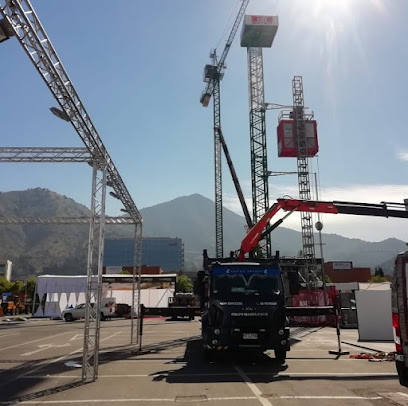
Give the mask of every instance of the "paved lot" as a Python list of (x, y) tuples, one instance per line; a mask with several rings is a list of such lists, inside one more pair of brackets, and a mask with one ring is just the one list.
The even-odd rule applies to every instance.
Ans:
[[(0, 404), (77, 405), (145, 405), (181, 403), (188, 405), (262, 406), (279, 405), (408, 405), (408, 390), (399, 385), (393, 362), (373, 362), (351, 359), (347, 355), (337, 359), (327, 351), (337, 349), (336, 329), (326, 328), (305, 329), (293, 328), (293, 344), (286, 366), (279, 366), (266, 354), (255, 359), (251, 356), (235, 355), (220, 357), (211, 363), (204, 361), (201, 355), (199, 338), (200, 322), (153, 320), (145, 322), (144, 337), (144, 349), (149, 352), (137, 356), (129, 346), (130, 336), (130, 320), (107, 321), (102, 323), (99, 377), (97, 382), (84, 385), (80, 383), (81, 368), (67, 366), (65, 362), (81, 363), (83, 331), (84, 322), (67, 323), (63, 321), (30, 320), (25, 322), (0, 323)], [(393, 343), (357, 343), (357, 330), (342, 330), (343, 349), (357, 354), (365, 350), (355, 345), (381, 350), (393, 350)]]

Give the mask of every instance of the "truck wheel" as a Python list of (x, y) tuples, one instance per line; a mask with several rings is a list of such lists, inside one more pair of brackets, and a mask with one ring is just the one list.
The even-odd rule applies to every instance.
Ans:
[(279, 365), (283, 365), (284, 364), (286, 359), (286, 355), (287, 351), (285, 350), (276, 350), (274, 351), (275, 355), (275, 358), (279, 364)]
[(396, 361), (396, 366), (398, 374), (400, 385), (405, 386), (403, 387), (408, 387), (408, 368), (405, 367), (404, 362), (398, 361)]
[(68, 313), (64, 315), (64, 318), (66, 322), (70, 322), (74, 321), (74, 319), (71, 313)]
[(206, 348), (203, 351), (204, 360), (209, 362), (213, 361), (214, 357), (214, 351), (211, 349)]
[(102, 311), (100, 314), (100, 320), (103, 321), (106, 319)]

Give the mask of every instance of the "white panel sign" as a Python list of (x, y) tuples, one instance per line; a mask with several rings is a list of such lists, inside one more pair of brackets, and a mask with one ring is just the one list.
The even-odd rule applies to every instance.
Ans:
[(345, 262), (336, 261), (338, 262), (333, 262), (333, 270), (351, 270), (352, 268), (352, 262), (348, 262), (344, 261)]
[(106, 274), (120, 274), (122, 271), (122, 266), (107, 266), (106, 269)]

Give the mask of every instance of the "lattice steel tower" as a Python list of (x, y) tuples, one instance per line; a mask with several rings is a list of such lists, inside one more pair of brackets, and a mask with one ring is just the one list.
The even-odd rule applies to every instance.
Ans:
[(222, 177), (221, 154), (221, 144), (218, 132), (215, 128), (221, 128), (220, 93), (220, 82), (224, 75), (225, 65), (225, 61), (232, 44), (235, 36), (250, 0), (243, 0), (240, 8), (236, 17), (231, 31), (219, 61), (217, 58), (216, 50), (211, 51), (210, 55), (211, 61), (211, 65), (206, 65), (204, 69), (204, 82), (207, 82), (207, 86), (201, 96), (200, 103), (207, 108), (212, 95), (214, 104), (213, 113), (214, 158), (215, 190), (215, 222), (216, 244), (216, 257), (220, 258), (223, 257), (223, 219), (222, 196)]
[[(308, 147), (306, 133), (306, 121), (312, 120), (313, 116), (310, 117), (305, 115), (304, 106), (303, 83), (301, 76), (295, 76), (292, 81), (293, 101), (294, 136), (297, 141), (297, 165), (299, 193), (299, 199), (304, 200), (311, 200), (309, 169), (309, 162)], [(316, 265), (315, 256), (315, 249), (313, 227), (312, 214), (308, 212), (301, 212), (301, 225), (303, 249), (303, 256), (307, 262), (307, 270), (314, 270)]]
[[(263, 47), (271, 47), (278, 27), (278, 17), (266, 16), (245, 16), (241, 37), (241, 46), (247, 48), (248, 71), (249, 95), (249, 103), (250, 113), (249, 117), (250, 125), (251, 172), (252, 186), (253, 224), (255, 224), (269, 208), (268, 168), (267, 159), (266, 127), (265, 114), (264, 80), (263, 69)], [(259, 244), (258, 256), (269, 257), (271, 253), (270, 235), (267, 235)]]

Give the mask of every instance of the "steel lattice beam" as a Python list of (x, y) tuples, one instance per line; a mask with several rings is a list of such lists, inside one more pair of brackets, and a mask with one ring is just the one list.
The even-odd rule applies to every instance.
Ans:
[(106, 168), (100, 171), (98, 162), (95, 161), (93, 169), (92, 194), (91, 207), (91, 218), (89, 232), (88, 248), (87, 271), (87, 282), (84, 339), (82, 373), (82, 381), (85, 382), (95, 381), (98, 376), (98, 366), (100, 331), (100, 313), (102, 285), (103, 249), (105, 225), (106, 176)]
[[(101, 283), (105, 218), (105, 208), (106, 186), (112, 187), (116, 195), (135, 224), (142, 225), (142, 218), (124, 183), (75, 89), (65, 69), (32, 6), (28, 0), (0, 0), (0, 12), (5, 21), (9, 26), (10, 35), (14, 34), (62, 109), (61, 117), (71, 123), (92, 157), (93, 171), (93, 182), (88, 256), (87, 279), (87, 301), (85, 325), (82, 381), (92, 381), (97, 378), (98, 366), (99, 338), (99, 314)], [(90, 305), (92, 297), (95, 297), (95, 309)], [(141, 240), (141, 234), (137, 233), (137, 238)], [(97, 282), (96, 292), (94, 286)]]
[[(251, 159), (252, 191), (253, 213), (253, 219), (254, 225), (258, 221), (269, 208), (268, 168), (267, 167), (267, 155), (266, 134), (264, 88), (263, 61), (263, 55), (262, 48), (253, 48), (251, 47), (247, 49), (248, 65), (248, 76), (250, 95), (250, 137)], [(267, 235), (259, 244), (262, 256), (271, 256), (271, 250), (270, 235)]]
[(0, 147), (0, 162), (28, 162), (33, 163), (54, 162), (52, 163), (61, 162), (65, 163), (74, 162), (92, 162), (92, 157), (87, 148), (54, 147)]
[(66, 71), (32, 6), (28, 0), (0, 0), (0, 12), (4, 19), (8, 21), (16, 37), (54, 96), (87, 148), (94, 160), (98, 161), (100, 167), (106, 167), (108, 175), (108, 183), (113, 189), (135, 222), (141, 222), (142, 218), (124, 183), (87, 112)]
[[(90, 216), (84, 217), (0, 217), (0, 225), (25, 225), (29, 224), (38, 225), (54, 225), (58, 224), (73, 225), (89, 225), (90, 221)], [(134, 223), (133, 219), (129, 217), (105, 217), (105, 223), (111, 225), (133, 225)]]
[(221, 128), (220, 92), (220, 79), (214, 80), (213, 95), (213, 117), (214, 127), (213, 131), (214, 137), (214, 165), (215, 187), (215, 213), (216, 245), (216, 257), (221, 258), (223, 257), (223, 218), (222, 195), (222, 169), (220, 136), (216, 128)]

